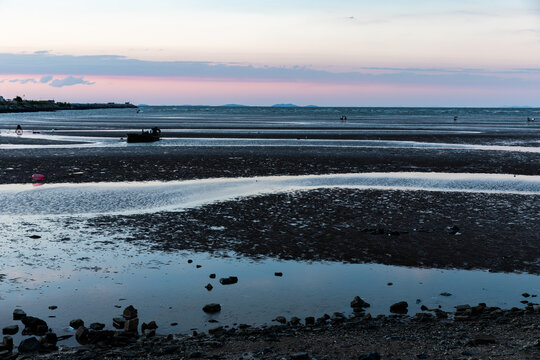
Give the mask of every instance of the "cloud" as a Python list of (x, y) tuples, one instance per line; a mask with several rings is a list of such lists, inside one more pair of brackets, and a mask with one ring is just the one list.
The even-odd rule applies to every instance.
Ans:
[(17, 82), (21, 84), (34, 83), (34, 84), (38, 82), (34, 79), (32, 78), (29, 78), (25, 79), (12, 79), (8, 81), (12, 83), (17, 83)]
[[(155, 61), (132, 59), (121, 56), (107, 55), (83, 56), (44, 54), (20, 54), (0, 53), (1, 72), (5, 74), (48, 74), (69, 75), (65, 78), (52, 80), (49, 85), (55, 87), (60, 87), (80, 84), (93, 85), (88, 81), (84, 80), (82, 76), (136, 76), (159, 77), (178, 77), (217, 80), (285, 82), (310, 82), (340, 84), (383, 84), (469, 86), (513, 86), (536, 87), (540, 86), (538, 78), (517, 77), (506, 71), (488, 71), (483, 69), (451, 68), (418, 68), (366, 67), (354, 72), (333, 72), (298, 66), (294, 67), (257, 66), (233, 63), (196, 62), (180, 61)], [(45, 76), (41, 78), (44, 83), (49, 77)]]
[(34, 54), (47, 54), (50, 52), (47, 50), (38, 50), (40, 51), (35, 51)]
[(80, 84), (85, 85), (92, 85), (96, 83), (84, 80), (83, 77), (75, 77), (70, 75), (62, 79), (55, 79), (50, 82), (49, 86), (60, 88), (60, 87), (78, 85)]
[(53, 76), (49, 75), (47, 76), (42, 76), (40, 80), (38, 81), (41, 83), (49, 83), (53, 78)]

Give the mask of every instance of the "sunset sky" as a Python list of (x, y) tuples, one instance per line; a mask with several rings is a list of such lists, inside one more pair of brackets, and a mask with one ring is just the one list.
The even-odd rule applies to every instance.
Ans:
[(22, 95), (29, 99), (50, 99), (79, 102), (116, 101), (151, 104), (229, 104), (268, 105), (283, 103), (347, 106), (540, 106), (540, 0), (413, 0), (409, 1), (315, 0), (264, 1), (254, 0), (148, 0), (89, 0), (0, 0), (0, 94), (6, 98)]

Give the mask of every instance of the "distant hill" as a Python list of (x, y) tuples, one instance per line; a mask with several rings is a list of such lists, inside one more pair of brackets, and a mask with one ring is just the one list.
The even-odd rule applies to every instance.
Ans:
[(224, 105), (219, 106), (221, 107), (249, 107), (248, 105), (234, 104), (226, 104)]
[(300, 107), (300, 106), (293, 104), (274, 104), (276, 105), (272, 105), (271, 107), (275, 107), (288, 108), (295, 108)]

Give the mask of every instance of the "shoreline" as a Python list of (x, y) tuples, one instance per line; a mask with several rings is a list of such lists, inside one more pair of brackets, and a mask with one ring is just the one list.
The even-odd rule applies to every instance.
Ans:
[(135, 105), (128, 103), (123, 104), (111, 103), (62, 103), (51, 101), (41, 101), (23, 100), (19, 102), (11, 101), (13, 102), (0, 102), (0, 113), (17, 113), (40, 112), (54, 112), (64, 110), (80, 110), (103, 109), (137, 108)]
[[(499, 357), (506, 359), (536, 359), (540, 352), (540, 307), (530, 302), (523, 308), (502, 309), (481, 303), (475, 306), (458, 305), (455, 312), (424, 308), (422, 312), (414, 315), (381, 315), (373, 317), (360, 308), (355, 308), (351, 317), (340, 313), (326, 314), (318, 318), (310, 317), (302, 318), (277, 316), (273, 321), (274, 325), (255, 327), (243, 324), (231, 327), (216, 325), (206, 333), (194, 331), (191, 335), (159, 334), (159, 325), (152, 322), (142, 323), (143, 333), (139, 334), (139, 313), (131, 306), (125, 309), (123, 318), (113, 320), (117, 324), (126, 322), (124, 330), (102, 330), (110, 327), (103, 324), (86, 325), (80, 319), (69, 324), (75, 327), (73, 335), (82, 346), (68, 347), (58, 346), (58, 338), (50, 333), (41, 336), (41, 343), (37, 338), (38, 329), (27, 326), (26, 332), (34, 336), (34, 351), (22, 353), (4, 353), (2, 359), (55, 359), (60, 360), (153, 358), (162, 360), (183, 358), (228, 359), (357, 359), (440, 359)], [(136, 322), (136, 326), (128, 326), (131, 320)], [(357, 305), (359, 301), (353, 300), (350, 306)]]

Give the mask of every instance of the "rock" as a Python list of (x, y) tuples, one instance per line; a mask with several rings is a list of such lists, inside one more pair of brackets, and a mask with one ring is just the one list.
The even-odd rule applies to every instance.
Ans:
[(401, 301), (390, 306), (390, 312), (400, 314), (406, 314), (408, 311), (408, 303), (404, 301)]
[(308, 326), (313, 326), (315, 323), (315, 318), (311, 316), (310, 317), (306, 317), (305, 320), (305, 325)]
[(208, 304), (203, 307), (203, 311), (206, 313), (212, 314), (217, 313), (221, 311), (221, 305), (216, 303), (210, 303), (212, 304)]
[(77, 319), (70, 321), (70, 327), (74, 328), (72, 329), (77, 329), (82, 326), (84, 326), (84, 321), (81, 319)]
[(421, 353), (423, 354), (418, 354), (417, 353), (416, 358), (421, 359), (428, 359), (428, 355), (425, 353)]
[(453, 226), (449, 226), (446, 228), (446, 232), (451, 235), (455, 235), (459, 233), (460, 232), (460, 228), (458, 226), (454, 225)]
[(127, 320), (137, 318), (138, 314), (138, 311), (131, 305), (127, 307), (126, 307), (123, 312), (123, 317)]
[(208, 331), (208, 332), (210, 335), (219, 336), (223, 335), (224, 331), (224, 328), (221, 326), (215, 326), (217, 327), (210, 328)]
[(6, 351), (9, 353), (11, 353), (13, 349), (14, 341), (13, 343), (13, 338), (10, 336), (4, 336), (3, 339), (2, 343), (0, 344), (0, 348), (4, 350), (1, 351)]
[(429, 309), (427, 306), (423, 305), (421, 305), (421, 311), (428, 311)]
[(212, 279), (215, 279), (216, 278), (216, 274), (214, 273), (213, 273), (208, 276)]
[(457, 312), (463, 312), (471, 308), (471, 306), (467, 304), (463, 304), (465, 305), (461, 305), (455, 306)]
[(13, 325), (5, 327), (2, 330), (2, 334), (5, 335), (13, 335), (17, 334), (19, 330), (19, 326), (17, 325)]
[(99, 331), (104, 329), (105, 328), (105, 324), (99, 323), (95, 322), (97, 323), (94, 323), (90, 324), (90, 329), (95, 331)]
[(200, 264), (196, 265), (196, 268), (201, 268), (202, 266), (203, 265), (198, 265)]
[(376, 352), (373, 352), (365, 355), (361, 355), (358, 359), (359, 360), (381, 360), (381, 358), (380, 354)]
[(220, 278), (219, 281), (222, 285), (227, 285), (234, 284), (238, 282), (238, 278), (235, 276), (230, 276), (227, 278)]
[(82, 326), (81, 326), (77, 328), (77, 331), (75, 337), (78, 343), (82, 345), (87, 345), (89, 342), (89, 331), (86, 327)]
[(309, 353), (304, 352), (301, 352), (293, 354), (290, 356), (291, 360), (309, 360), (311, 359), (308, 354)]
[(125, 325), (126, 320), (122, 317), (117, 317), (113, 318), (113, 327), (117, 329), (123, 329)]
[(124, 330), (127, 332), (137, 333), (138, 331), (139, 319), (137, 318), (133, 318), (125, 321)]
[(285, 317), (281, 316), (279, 316), (275, 318), (275, 321), (282, 324), (286, 324), (286, 322), (287, 322)]
[(56, 310), (58, 307), (54, 305), (52, 305), (48, 307), (50, 310)]
[(434, 311), (438, 319), (444, 319), (448, 318), (448, 314), (446, 312), (439, 309), (435, 309)]
[(417, 313), (414, 318), (419, 321), (421, 322), (425, 322), (432, 321), (434, 317), (433, 316), (432, 314), (426, 313)]
[(392, 282), (388, 282), (387, 285), (387, 286), (391, 286), (394, 284)]
[(355, 297), (351, 302), (350, 304), (351, 308), (355, 309), (358, 308), (360, 309), (370, 307), (370, 304), (366, 302), (358, 296), (355, 296)]
[(142, 331), (144, 336), (148, 338), (154, 337), (156, 334), (156, 330), (154, 329), (146, 329)]
[(176, 326), (179, 324), (176, 322), (174, 322), (169, 325), (171, 326)]
[(158, 327), (157, 323), (155, 321), (151, 321), (147, 324), (148, 323), (143, 323), (141, 326), (141, 332), (142, 330), (143, 334), (146, 329), (152, 330), (156, 330)]
[(20, 320), (27, 316), (25, 312), (21, 309), (15, 309), (13, 312), (13, 320)]
[(283, 273), (281, 272), (276, 272), (273, 274), (277, 277), (282, 277), (283, 275)]
[(189, 259), (188, 258), (188, 262), (189, 264), (193, 263), (193, 260)]
[(41, 345), (39, 341), (34, 337), (29, 338), (25, 339), (19, 344), (18, 348), (18, 352), (21, 353), (32, 353), (37, 352), (41, 349)]
[(30, 236), (29, 237), (29, 238), (34, 239), (39, 239), (42, 237), (39, 235), (32, 235)]
[(43, 345), (48, 344), (52, 346), (53, 347), (55, 347), (58, 341), (58, 338), (56, 334), (52, 332), (48, 332), (43, 336), (41, 337), (40, 342)]
[(300, 324), (300, 318), (293, 316), (292, 318), (291, 316), (290, 323), (292, 326), (296, 326)]
[(27, 316), (21, 320), (25, 326), (22, 332), (23, 335), (36, 335), (41, 336), (48, 332), (48, 327), (47, 323), (43, 320), (35, 317)]
[(495, 338), (494, 337), (489, 335), (480, 334), (475, 336), (474, 335), (473, 339), (468, 342), (467, 345), (475, 346), (480, 345), (495, 344), (496, 342)]
[(209, 291), (211, 291), (213, 288), (213, 286), (209, 283), (204, 287)]
[(525, 293), (522, 294), (522, 296), (526, 298), (530, 297), (530, 294), (529, 294), (525, 292)]
[(448, 297), (452, 295), (453, 294), (446, 292), (442, 292), (444, 293), (440, 293), (441, 296)]

